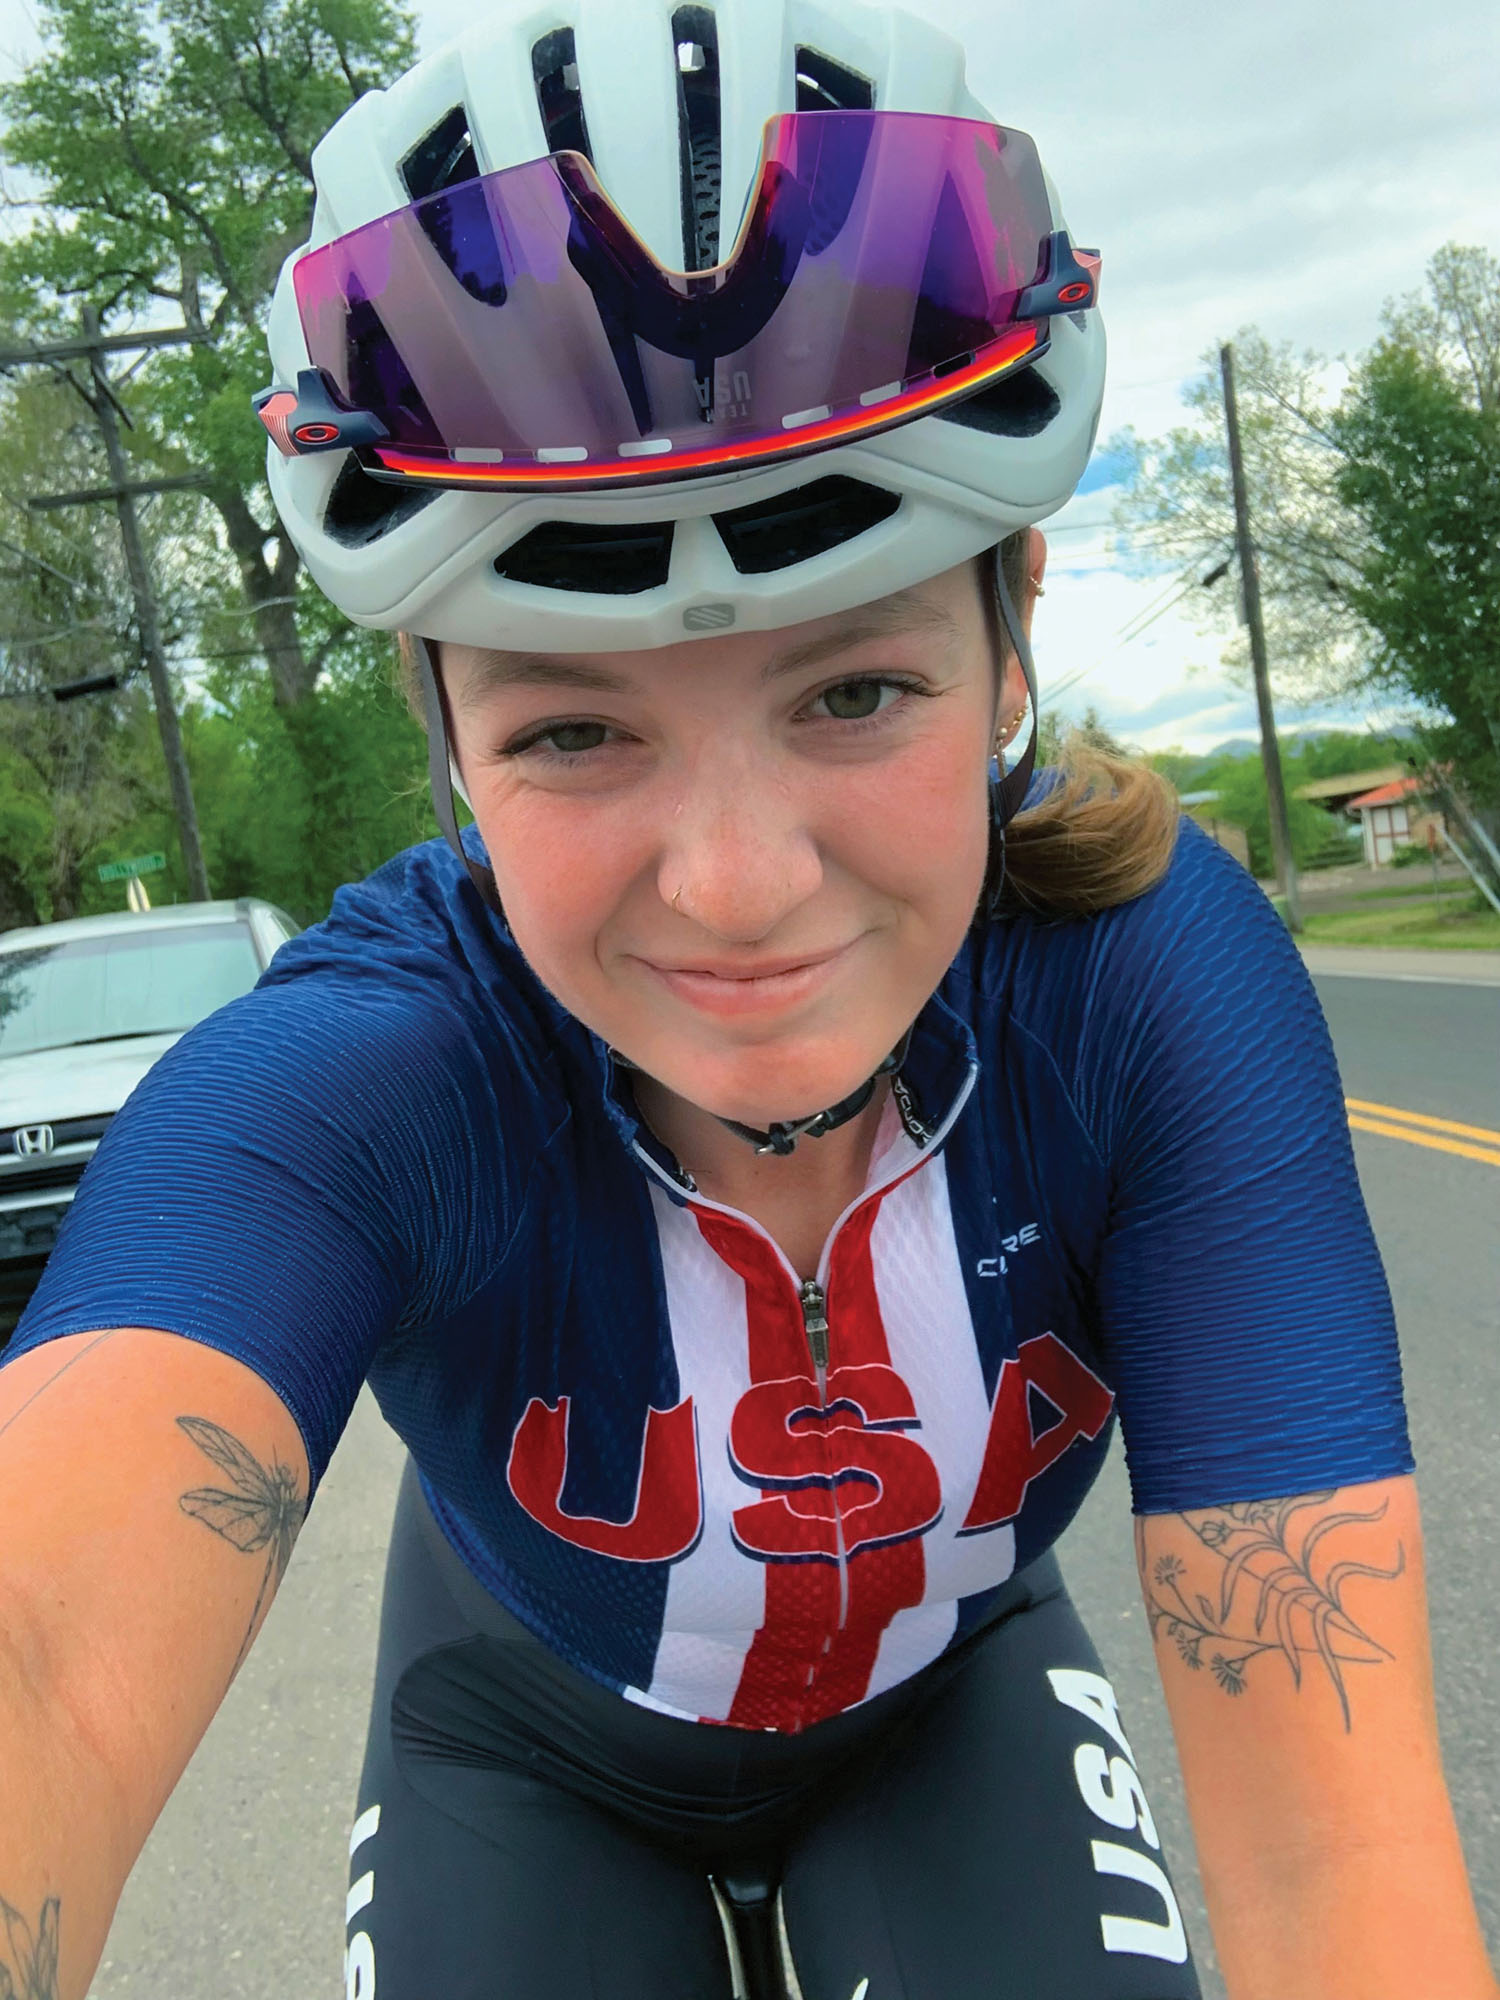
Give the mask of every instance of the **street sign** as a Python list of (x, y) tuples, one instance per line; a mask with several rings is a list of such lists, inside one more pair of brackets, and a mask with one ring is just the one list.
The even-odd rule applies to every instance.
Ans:
[(99, 880), (106, 881), (126, 879), (166, 869), (166, 856), (160, 852), (131, 859), (101, 864), (98, 869)]

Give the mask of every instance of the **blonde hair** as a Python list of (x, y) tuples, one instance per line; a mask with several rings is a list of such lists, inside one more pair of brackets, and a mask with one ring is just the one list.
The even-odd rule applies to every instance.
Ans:
[[(983, 906), (994, 918), (1028, 912), (1059, 917), (1088, 915), (1138, 898), (1162, 879), (1171, 863), (1179, 825), (1177, 795), (1166, 780), (1140, 761), (1105, 753), (1076, 734), (1065, 738), (1049, 785), (1039, 799), (1012, 817), (1001, 838), (993, 841)], [(1023, 605), (1028, 587), (1029, 531), (1023, 529), (1000, 543), (998, 552), (1011, 602)], [(1007, 661), (1011, 651), (991, 582), (995, 553), (979, 558), (979, 580), (998, 656)]]
[(1054, 782), (1043, 798), (1016, 815), (1003, 834), (1003, 863), (998, 880), (987, 884), (992, 916), (1014, 915), (1025, 911), (1062, 917), (1087, 915), (1138, 898), (1163, 878), (1173, 857), (1179, 824), (1177, 799), (1169, 783), (1145, 765), (1101, 752), (1085, 744), (1065, 741)]
[[(1051, 784), (1042, 797), (1016, 815), (995, 842), (982, 905), (994, 918), (1029, 913), (1059, 917), (1088, 915), (1142, 896), (1166, 874), (1173, 855), (1179, 823), (1178, 799), (1168, 782), (1141, 762), (1105, 753), (1075, 736), (1064, 740)], [(1027, 587), (1028, 531), (1022, 529), (999, 546), (1012, 602), (1021, 603)], [(425, 729), (425, 713), (410, 634), (397, 634), (400, 685), (413, 716)], [(1003, 656), (1010, 651), (991, 590), (993, 554), (979, 558), (979, 575), (994, 639)]]

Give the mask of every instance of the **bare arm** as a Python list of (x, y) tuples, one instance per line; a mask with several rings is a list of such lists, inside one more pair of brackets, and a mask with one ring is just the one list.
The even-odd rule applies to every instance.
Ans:
[(1419, 1517), (1414, 1482), (1399, 1477), (1331, 1492), (1137, 1520), (1137, 1554), (1162, 1677), (1179, 1749), (1213, 1928), (1231, 2000), (1406, 2000), (1420, 1992), (1455, 2000), (1495, 2000), (1497, 1991), (1475, 1915), (1441, 1766), (1433, 1697)]
[(59, 1339), (0, 1370), (0, 1763), (6, 1773), (0, 1827), (0, 1995), (36, 2000), (84, 2000), (127, 1874), (265, 1615), (305, 1512), (309, 1475), (300, 1435), (280, 1399), (244, 1365), (195, 1342), (141, 1328)]

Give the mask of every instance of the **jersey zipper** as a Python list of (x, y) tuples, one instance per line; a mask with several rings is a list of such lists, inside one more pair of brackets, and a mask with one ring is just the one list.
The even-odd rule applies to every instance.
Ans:
[[(693, 1192), (690, 1203), (724, 1215), (744, 1225), (770, 1245), (795, 1290), (823, 1407), (827, 1404), (830, 1337), (827, 1310), (827, 1288), (833, 1247), (845, 1224), (859, 1208), (913, 1171), (908, 1161), (862, 1191), (837, 1218), (822, 1248), (816, 1278), (802, 1281), (771, 1234), (752, 1217), (739, 1210)], [(834, 1489), (833, 1504), (839, 1596), (838, 1631), (845, 1630), (849, 1606), (848, 1558), (843, 1519)], [(971, 1061), (968, 1074), (945, 1118), (929, 1139), (922, 1164), (933, 1155), (956, 1121), (978, 1081), (978, 1063)], [(684, 1190), (637, 1140), (632, 1147), (641, 1162), (681, 1201)]]
[[(807, 1343), (815, 1369), (821, 1407), (826, 1409), (828, 1401), (827, 1371), (830, 1357), (829, 1329), (824, 1288), (817, 1280), (807, 1280), (799, 1286), (799, 1300)], [(835, 1489), (832, 1498), (832, 1512), (836, 1542), (836, 1564), (839, 1592), (839, 1604), (836, 1630), (841, 1632), (846, 1628), (850, 1598), (847, 1549), (842, 1518)], [(830, 1650), (830, 1643), (825, 1643), (825, 1653)]]
[(820, 1389), (829, 1360), (829, 1331), (826, 1313), (826, 1297), (821, 1285), (816, 1280), (807, 1280), (800, 1285), (799, 1296), (804, 1327), (811, 1357), (819, 1373)]

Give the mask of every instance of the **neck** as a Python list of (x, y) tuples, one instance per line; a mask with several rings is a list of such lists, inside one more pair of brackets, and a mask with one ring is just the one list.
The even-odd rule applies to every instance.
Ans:
[(818, 1138), (803, 1138), (788, 1155), (758, 1154), (754, 1147), (729, 1130), (717, 1117), (679, 1097), (643, 1072), (632, 1079), (638, 1109), (653, 1132), (667, 1146), (707, 1198), (754, 1213), (758, 1201), (798, 1199), (821, 1207), (834, 1200), (842, 1207), (865, 1183), (880, 1121), (890, 1090), (889, 1078), (880, 1077), (870, 1103), (855, 1118)]

